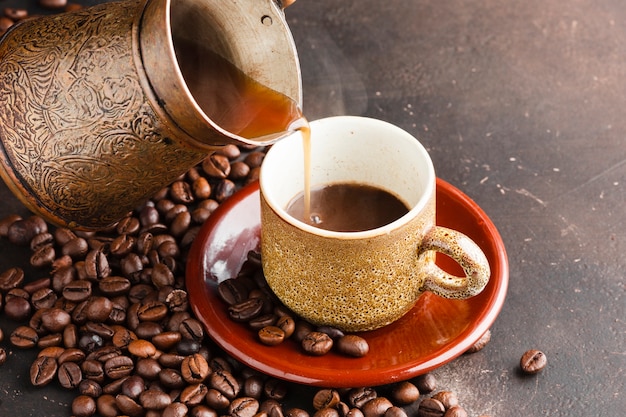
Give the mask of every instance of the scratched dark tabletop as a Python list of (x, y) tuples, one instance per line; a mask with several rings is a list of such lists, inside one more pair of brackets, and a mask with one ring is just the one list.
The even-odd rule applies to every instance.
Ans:
[[(626, 218), (626, 8), (621, 0), (536, 0), (516, 1), (494, 0), (471, 1), (457, 0), (300, 0), (285, 10), (301, 59), (305, 113), (309, 119), (341, 114), (364, 115), (393, 122), (421, 139), (432, 155), (438, 176), (460, 188), (486, 211), (503, 236), (510, 262), (510, 287), (504, 307), (492, 328), (492, 341), (485, 349), (473, 355), (465, 355), (434, 371), (441, 388), (456, 391), (471, 416), (619, 416), (626, 410)], [(8, 362), (0, 368), (0, 416), (69, 416), (73, 394), (52, 384), (42, 389), (30, 387), (28, 369), (36, 351), (18, 351), (6, 339), (1, 345), (10, 353)], [(519, 357), (530, 348), (541, 349), (548, 357), (548, 367), (535, 376), (522, 376), (518, 370)], [(11, 247), (5, 239), (0, 242), (0, 270), (28, 263), (28, 251)], [(11, 213), (27, 213), (5, 186), (0, 184), (0, 218)], [(292, 400), (310, 409), (312, 389), (293, 387)], [(28, 7), (32, 13), (39, 12), (35, 0), (0, 0), (0, 7)], [(6, 335), (16, 325), (0, 316), (0, 323)]]

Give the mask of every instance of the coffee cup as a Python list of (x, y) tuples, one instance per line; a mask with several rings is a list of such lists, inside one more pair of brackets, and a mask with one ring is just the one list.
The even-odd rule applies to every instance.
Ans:
[[(351, 116), (336, 116), (311, 122), (310, 155), (310, 185), (312, 190), (320, 190), (335, 185), (373, 188), (391, 195), (406, 207), (397, 218), (387, 219), (385, 224), (366, 229), (330, 230), (323, 228), (336, 215), (322, 207), (323, 215), (319, 224), (314, 192), (307, 217), (293, 216), (288, 208), (305, 188), (305, 148), (302, 134), (297, 132), (275, 144), (266, 154), (260, 173), (261, 209), (261, 245), (263, 272), (270, 288), (283, 303), (301, 317), (317, 325), (331, 326), (350, 332), (371, 330), (385, 326), (406, 314), (426, 290), (445, 298), (465, 299), (480, 293), (490, 278), (490, 269), (486, 257), (476, 243), (460, 232), (436, 225), (436, 175), (431, 158), (421, 143), (406, 131), (389, 123), (371, 118)], [(453, 275), (441, 269), (434, 261), (437, 252), (447, 255), (460, 265), (465, 276)], [(336, 206), (345, 219), (375, 216), (373, 212), (363, 216), (342, 204), (350, 205), (359, 198), (349, 197)], [(369, 203), (356, 210), (368, 212)], [(331, 206), (336, 203), (332, 200), (323, 204)]]

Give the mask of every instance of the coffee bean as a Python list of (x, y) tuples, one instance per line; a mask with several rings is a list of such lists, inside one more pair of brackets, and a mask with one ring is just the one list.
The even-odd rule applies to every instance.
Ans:
[(201, 355), (197, 353), (186, 357), (181, 364), (181, 375), (186, 382), (190, 384), (203, 382), (208, 377), (211, 372), (207, 360)]
[(64, 388), (69, 389), (73, 389), (77, 387), (82, 380), (82, 372), (79, 365), (74, 362), (65, 362), (60, 364), (58, 368), (58, 375), (57, 375), (60, 385)]
[(55, 260), (56, 254), (54, 247), (50, 245), (39, 247), (30, 258), (30, 265), (36, 268), (41, 268), (46, 267), (52, 265), (53, 261)]
[(236, 186), (233, 181), (226, 179), (222, 179), (216, 186), (214, 191), (214, 195), (216, 200), (221, 203), (233, 195), (236, 190)]
[(131, 287), (131, 283), (127, 278), (120, 276), (109, 276), (102, 279), (98, 282), (98, 287), (100, 291), (108, 297), (112, 297), (128, 293)]
[(408, 381), (406, 381), (395, 384), (391, 392), (391, 398), (394, 403), (401, 406), (408, 405), (416, 401), (419, 397), (420, 393), (417, 387), (412, 383)]
[(208, 391), (208, 387), (202, 383), (194, 383), (184, 388), (181, 392), (179, 397), (181, 402), (188, 406), (194, 406), (202, 403), (203, 402)]
[(50, 308), (42, 317), (42, 324), (43, 328), (50, 332), (61, 332), (64, 328), (70, 324), (71, 320), (71, 316), (65, 311), (59, 308)]
[(454, 392), (448, 391), (441, 391), (431, 396), (431, 398), (435, 399), (441, 402), (444, 406), (447, 409), (451, 408), (460, 404), (457, 396)]
[(94, 415), (96, 411), (97, 407), (95, 399), (89, 396), (84, 395), (80, 395), (75, 397), (72, 403), (71, 407), (73, 415), (77, 417), (86, 417)]
[(10, 341), (14, 347), (23, 349), (27, 349), (35, 347), (39, 339), (37, 332), (33, 328), (26, 326), (19, 326), (11, 333), (10, 337)]
[(265, 156), (265, 153), (258, 151), (253, 151), (255, 152), (251, 152), (244, 158), (244, 162), (251, 168), (253, 168), (260, 167), (263, 160)]
[(86, 354), (82, 350), (75, 348), (68, 348), (64, 349), (57, 359), (58, 364), (61, 365), (67, 362), (77, 363), (81, 362), (86, 358)]
[(460, 406), (457, 405), (448, 409), (444, 415), (444, 417), (467, 417), (468, 415), (465, 409)]
[(187, 405), (180, 402), (173, 402), (163, 409), (162, 413), (160, 415), (163, 417), (186, 417), (189, 411)]
[(58, 298), (55, 292), (50, 288), (42, 288), (32, 293), (31, 299), (31, 303), (34, 308), (38, 310), (44, 308), (51, 308), (55, 305)]
[(157, 378), (162, 369), (161, 365), (156, 359), (152, 358), (142, 358), (137, 361), (135, 365), (135, 371), (137, 375), (147, 380), (153, 380)]
[(163, 303), (156, 301), (152, 301), (141, 305), (137, 312), (139, 320), (142, 321), (157, 322), (163, 320), (166, 316), (168, 312), (167, 306)]
[(107, 320), (113, 308), (113, 304), (108, 298), (97, 296), (91, 296), (87, 301), (85, 309), (85, 315), (88, 320), (95, 322), (103, 322)]
[(82, 395), (86, 395), (93, 398), (99, 398), (103, 393), (102, 387), (97, 382), (87, 379), (83, 379), (78, 386), (78, 392)]
[(361, 408), (363, 413), (365, 417), (382, 417), (388, 409), (392, 407), (393, 405), (390, 400), (384, 397), (376, 397), (366, 402)]
[(249, 174), (251, 169), (245, 162), (241, 161), (236, 161), (231, 164), (231, 170), (229, 176), (230, 179), (235, 180), (241, 180), (246, 178)]
[(547, 360), (546, 355), (542, 352), (536, 349), (532, 349), (525, 352), (522, 356), (520, 360), (520, 367), (523, 372), (527, 374), (534, 374), (539, 372), (544, 369), (547, 364)]
[(206, 400), (207, 405), (216, 410), (225, 409), (230, 403), (230, 399), (220, 391), (214, 388), (209, 388), (205, 397), (205, 402)]
[(110, 358), (104, 364), (104, 371), (107, 377), (114, 379), (119, 379), (130, 375), (134, 368), (134, 363), (130, 357), (122, 355)]
[(12, 289), (17, 288), (23, 283), (25, 275), (23, 270), (18, 267), (13, 267), (3, 271), (0, 275), (0, 291), (6, 292)]
[(366, 340), (360, 336), (354, 335), (346, 335), (337, 339), (337, 347), (339, 352), (346, 355), (354, 357), (362, 357), (366, 355), (369, 351), (369, 346)]
[(313, 407), (317, 410), (328, 407), (335, 407), (341, 400), (339, 393), (334, 389), (322, 389), (317, 391), (313, 398)]
[(280, 401), (284, 400), (287, 394), (287, 387), (284, 381), (274, 378), (269, 378), (264, 384), (263, 391), (265, 396), (269, 399)]
[(306, 353), (313, 356), (321, 356), (326, 354), (331, 350), (333, 345), (333, 341), (329, 335), (321, 332), (311, 332), (305, 336), (301, 343), (302, 348), (304, 351)]
[(210, 387), (215, 389), (222, 393), (226, 397), (230, 400), (232, 400), (238, 395), (240, 390), (240, 386), (237, 380), (230, 372), (222, 370), (217, 370), (210, 375)]
[(338, 410), (337, 410), (333, 408), (324, 408), (320, 410), (318, 410), (314, 413), (313, 417), (340, 417)]
[(33, 386), (42, 386), (46, 385), (52, 381), (56, 374), (58, 366), (56, 359), (46, 356), (40, 356), (35, 359), (31, 366), (30, 371), (30, 381)]
[[(285, 411), (285, 417), (310, 417), (309, 413), (305, 410), (301, 408), (295, 407), (291, 408), (290, 408)], [(341, 416), (344, 417), (346, 416)]]
[(223, 281), (219, 283), (217, 288), (219, 297), (229, 305), (235, 305), (242, 302), (246, 301), (248, 298), (248, 290), (241, 280), (231, 278)]
[[(121, 414), (131, 416), (140, 416), (144, 415), (145, 411), (143, 407), (139, 402), (139, 399), (133, 399), (126, 395), (122, 394), (117, 394), (115, 397), (115, 407), (121, 411), (115, 415)], [(152, 400), (148, 400), (149, 403)]]
[(25, 246), (29, 244), (33, 237), (40, 233), (47, 232), (47, 226), (43, 219), (37, 216), (32, 216), (28, 218), (17, 220), (10, 225), (7, 231), (7, 239), (13, 244), (21, 246)]
[(62, 246), (61, 250), (61, 254), (70, 256), (73, 259), (77, 259), (83, 257), (87, 254), (89, 250), (89, 246), (87, 240), (81, 237), (75, 237), (75, 238), (67, 242)]
[(257, 400), (261, 398), (263, 394), (264, 382), (263, 378), (259, 375), (253, 375), (245, 379), (243, 387), (243, 392), (245, 396), (251, 397), (257, 399)]
[[(0, 219), (0, 237), (7, 237), (8, 235), (8, 231), (11, 225), (15, 222), (19, 220), (23, 220), (21, 216), (16, 214), (11, 214), (7, 216)], [(5, 15), (11, 20), (16, 20), (11, 17), (11, 16), (6, 14), (6, 8), (5, 10)]]
[(416, 386), (421, 394), (425, 394), (429, 393), (433, 391), (437, 388), (437, 381), (433, 374), (427, 373), (417, 377), (414, 382)]
[(435, 399), (429, 398), (425, 398), (420, 404), (418, 408), (417, 417), (443, 417), (446, 411), (444, 405), (439, 401)]
[(230, 163), (227, 157), (218, 153), (214, 153), (205, 158), (202, 164), (202, 169), (209, 177), (222, 179), (227, 177), (230, 172)]
[(247, 397), (238, 397), (232, 401), (228, 408), (229, 415), (235, 417), (251, 417), (255, 416), (260, 407), (259, 402), (255, 398)]
[(87, 300), (91, 296), (92, 292), (92, 285), (91, 281), (80, 279), (82, 280), (75, 280), (68, 283), (63, 287), (62, 294), (65, 299), (78, 303)]
[(158, 390), (152, 389), (148, 389), (140, 394), (139, 399), (140, 404), (145, 408), (151, 410), (162, 410), (173, 402), (167, 393)]
[(192, 203), (195, 199), (192, 191), (190, 186), (187, 182), (179, 180), (171, 184), (170, 189), (170, 197), (175, 203), (188, 204)]
[(28, 300), (21, 297), (12, 297), (6, 299), (4, 308), (4, 312), (8, 318), (16, 322), (24, 322), (30, 315), (32, 310), (31, 305)]
[(91, 250), (86, 256), (84, 263), (84, 267), (85, 273), (87, 278), (93, 280), (100, 280), (110, 275), (111, 271), (107, 256), (100, 250)]
[(385, 417), (408, 417), (406, 412), (403, 408), (395, 406), (392, 406), (385, 411), (384, 416)]
[(285, 338), (291, 337), (295, 331), (295, 321), (291, 315), (283, 315), (278, 319), (276, 323), (276, 327), (280, 328), (285, 334)]
[(269, 346), (274, 346), (282, 343), (286, 336), (284, 331), (278, 327), (274, 326), (266, 326), (258, 331), (258, 337), (261, 342), (262, 343)]
[(39, 5), (42, 7), (50, 9), (59, 9), (65, 7), (67, 4), (67, 0), (38, 0)]
[(199, 342), (204, 338), (204, 329), (201, 323), (197, 319), (193, 318), (187, 318), (181, 322), (178, 329), (180, 332), (183, 338), (188, 339)]
[(348, 392), (348, 402), (350, 406), (358, 408), (362, 408), (364, 404), (372, 399), (377, 397), (377, 392), (373, 388), (369, 387), (364, 387), (360, 388), (356, 388), (352, 389)]

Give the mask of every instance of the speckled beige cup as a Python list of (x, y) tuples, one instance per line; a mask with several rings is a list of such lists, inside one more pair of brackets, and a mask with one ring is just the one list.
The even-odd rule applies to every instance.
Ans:
[[(490, 278), (490, 268), (485, 255), (473, 241), (459, 232), (435, 225), (435, 194), (436, 178), (432, 162), (425, 148), (407, 132), (387, 122), (363, 117), (339, 116), (311, 122), (312, 139), (311, 186), (340, 182), (354, 182), (376, 186), (395, 194), (411, 208), (406, 215), (380, 228), (359, 232), (333, 232), (313, 227), (290, 216), (285, 210), (289, 201), (304, 189), (303, 147), (301, 135), (296, 133), (275, 144), (267, 153), (261, 169), (261, 243), (263, 270), (270, 287), (285, 305), (302, 317), (317, 325), (330, 325), (351, 332), (377, 329), (394, 321), (408, 312), (425, 290), (447, 298), (468, 298), (481, 292)], [(452, 276), (434, 264), (436, 250), (457, 260), (465, 273), (465, 277)]]

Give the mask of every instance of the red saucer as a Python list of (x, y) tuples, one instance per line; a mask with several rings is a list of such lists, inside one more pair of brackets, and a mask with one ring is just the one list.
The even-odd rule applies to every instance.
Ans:
[[(246, 186), (220, 206), (203, 226), (192, 246), (187, 265), (186, 282), (192, 308), (214, 341), (237, 360), (268, 375), (297, 383), (328, 387), (374, 386), (408, 379), (427, 372), (452, 360), (467, 350), (493, 324), (503, 305), (508, 285), (508, 262), (503, 242), (496, 228), (479, 206), (459, 190), (442, 180), (437, 179), (437, 224), (461, 231), (473, 239), (484, 251), (490, 263), (492, 274), (488, 284), (481, 294), (467, 300), (447, 300), (429, 293), (424, 294), (409, 313), (399, 320), (381, 329), (359, 334), (368, 340), (370, 352), (364, 358), (350, 358), (333, 353), (320, 357), (314, 357), (303, 354), (295, 342), (289, 340), (280, 345), (271, 347), (263, 345), (255, 339), (255, 333), (242, 324), (229, 320), (226, 306), (217, 295), (216, 286), (220, 281), (236, 276), (249, 250), (258, 249), (260, 244), (260, 215), (258, 182)], [(436, 261), (450, 273), (459, 273), (458, 265), (443, 256)]]

